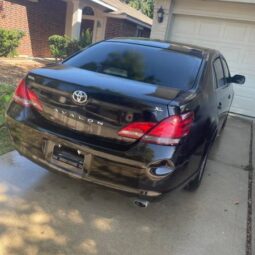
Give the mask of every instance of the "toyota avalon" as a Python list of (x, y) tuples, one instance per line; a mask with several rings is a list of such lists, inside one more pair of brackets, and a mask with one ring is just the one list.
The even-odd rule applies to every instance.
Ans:
[(234, 95), (232, 83), (244, 84), (245, 77), (240, 75), (231, 76), (226, 60), (221, 53), (216, 50), (174, 43), (141, 39), (124, 38), (107, 40), (93, 45), (81, 51), (60, 63), (29, 72), (18, 86), (6, 114), (7, 123), (14, 145), (20, 154), (47, 169), (111, 188), (133, 194), (137, 199), (137, 205), (146, 206), (145, 201), (158, 197), (176, 188), (185, 186), (187, 190), (195, 190), (201, 183), (210, 147), (225, 125)]

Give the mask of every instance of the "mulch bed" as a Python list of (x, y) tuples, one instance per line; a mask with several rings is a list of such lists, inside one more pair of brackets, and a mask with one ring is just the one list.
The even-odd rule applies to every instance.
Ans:
[(9, 99), (8, 98), (6, 103), (4, 100), (6, 96), (10, 97), (13, 91), (19, 82), (26, 74), (29, 70), (42, 67), (49, 62), (45, 61), (41, 61), (28, 59), (13, 58), (13, 59), (4, 58), (0, 58), (0, 155), (4, 154), (14, 149), (13, 148), (9, 135), (8, 131), (4, 124), (4, 115), (5, 109), (8, 103)]
[(30, 59), (14, 58), (11, 59), (7, 58), (0, 58), (0, 84), (4, 84), (15, 85), (23, 78), (29, 70), (42, 67), (43, 66), (48, 63), (50, 63), (46, 60), (34, 60)]

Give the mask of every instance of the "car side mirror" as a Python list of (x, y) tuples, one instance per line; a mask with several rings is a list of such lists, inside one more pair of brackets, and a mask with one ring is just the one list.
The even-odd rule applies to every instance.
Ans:
[(246, 77), (242, 75), (234, 75), (234, 76), (230, 78), (230, 82), (233, 83), (240, 84), (241, 85), (245, 83), (246, 79)]

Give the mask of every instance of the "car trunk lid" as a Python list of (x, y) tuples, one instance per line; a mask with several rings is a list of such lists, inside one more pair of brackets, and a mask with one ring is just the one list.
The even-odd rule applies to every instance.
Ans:
[[(139, 82), (104, 74), (97, 73), (63, 65), (55, 65), (30, 72), (27, 77), (27, 84), (38, 96), (44, 110), (36, 112), (37, 120), (37, 125), (45, 121), (50, 125), (58, 126), (62, 129), (77, 133), (77, 136), (85, 142), (93, 143), (94, 145), (109, 146), (116, 144), (129, 145), (135, 142), (133, 139), (123, 138), (118, 135), (118, 131), (126, 125), (132, 122), (138, 121), (151, 122), (158, 122), (169, 116), (168, 107), (169, 102), (176, 97), (180, 91), (176, 89)], [(75, 93), (81, 93), (87, 96), (85, 102), (78, 102)]]

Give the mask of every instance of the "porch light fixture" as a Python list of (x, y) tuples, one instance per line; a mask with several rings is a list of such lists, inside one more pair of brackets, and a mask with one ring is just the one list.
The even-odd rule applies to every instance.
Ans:
[(97, 21), (96, 25), (97, 23), (97, 28), (101, 28), (101, 26), (102, 26), (100, 21)]
[(157, 12), (158, 23), (162, 23), (164, 19), (164, 13), (165, 15), (164, 10), (162, 7), (162, 5)]

